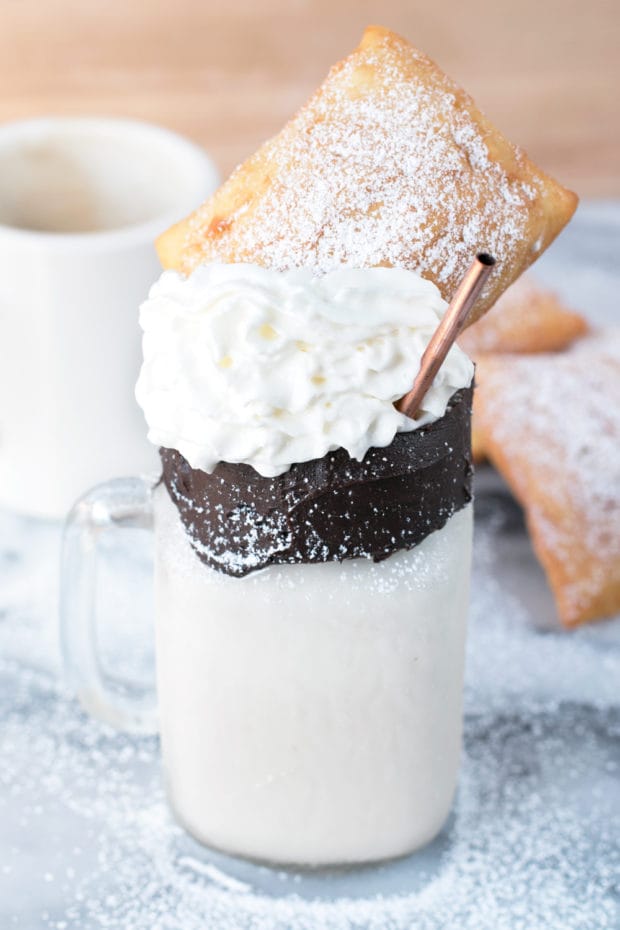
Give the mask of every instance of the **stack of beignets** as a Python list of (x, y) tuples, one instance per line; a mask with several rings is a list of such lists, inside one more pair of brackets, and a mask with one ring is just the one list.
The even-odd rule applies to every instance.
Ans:
[(484, 393), (482, 359), (485, 354), (523, 353), (528, 354), (557, 351), (565, 348), (588, 331), (588, 324), (581, 315), (565, 307), (555, 293), (536, 284), (529, 276), (525, 275), (518, 279), (500, 298), (489, 312), (466, 330), (459, 339), (460, 347), (478, 364), (472, 419), (472, 452), (475, 463), (479, 463), (486, 458), (483, 435), (479, 425), (478, 408), (480, 395)]
[(611, 328), (579, 340), (564, 352), (532, 355), (485, 355), (477, 362), (480, 382), (476, 403), (477, 423), (487, 456), (500, 471), (523, 506), (534, 549), (547, 574), (561, 621), (568, 627), (620, 611), (620, 383), (620, 329)]

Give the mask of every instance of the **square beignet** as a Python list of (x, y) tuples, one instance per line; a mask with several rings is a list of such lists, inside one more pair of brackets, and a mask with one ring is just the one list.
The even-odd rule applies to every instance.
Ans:
[[(534, 353), (556, 351), (564, 348), (588, 332), (588, 325), (585, 319), (577, 313), (566, 308), (554, 292), (539, 286), (526, 275), (510, 286), (488, 313), (465, 331), (458, 340), (460, 346), (476, 363), (484, 353)], [(484, 389), (478, 376), (472, 412), (472, 451), (474, 462), (482, 462), (485, 457), (483, 437), (478, 426), (478, 397)]]
[(464, 332), (458, 340), (461, 347), (474, 361), (481, 353), (511, 353), (528, 354), (561, 350), (587, 333), (589, 327), (585, 319), (579, 314), (566, 307), (554, 292), (535, 283), (527, 274), (511, 285), (487, 314)]
[(163, 266), (188, 273), (200, 263), (217, 261), (229, 263), (249, 262), (280, 270), (303, 265), (322, 273), (340, 267), (395, 266), (413, 270), (432, 280), (448, 301), (477, 251), (486, 250), (497, 258), (496, 267), (473, 311), (470, 323), (488, 309), (513, 280), (546, 249), (573, 214), (578, 198), (536, 167), (522, 150), (510, 143), (479, 110), (472, 99), (423, 54), (403, 38), (386, 29), (374, 25), (366, 30), (358, 49), (331, 69), (323, 84), (284, 129), (235, 170), (223, 186), (192, 215), (163, 234), (156, 243)]
[(481, 356), (476, 373), (482, 386), (477, 399), (477, 423), (487, 455), (504, 477), (524, 509), (534, 549), (543, 567), (554, 595), (560, 620), (568, 627), (620, 611), (620, 376), (620, 328), (612, 328), (577, 342), (568, 350), (558, 354)]

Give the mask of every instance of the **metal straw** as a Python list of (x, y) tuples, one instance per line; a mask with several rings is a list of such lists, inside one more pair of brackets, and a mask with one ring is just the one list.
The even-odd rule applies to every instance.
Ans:
[(475, 302), (495, 263), (495, 259), (489, 254), (479, 252), (458, 287), (450, 304), (432, 337), (422, 357), (419, 370), (411, 390), (396, 403), (396, 408), (407, 416), (414, 419), (428, 390), (454, 342), (460, 333)]

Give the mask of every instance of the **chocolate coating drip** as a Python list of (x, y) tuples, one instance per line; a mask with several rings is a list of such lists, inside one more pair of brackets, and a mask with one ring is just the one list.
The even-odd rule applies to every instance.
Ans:
[(470, 433), (472, 388), (455, 392), (443, 417), (421, 429), (396, 435), (389, 447), (370, 449), (361, 463), (353, 459), (341, 448), (319, 459), (293, 465), (290, 470), (274, 478), (263, 477), (249, 465), (220, 463), (211, 474), (192, 468), (177, 450), (160, 449), (164, 483), (179, 512), (192, 546), (202, 561), (214, 569), (239, 577), (272, 564), (337, 561), (365, 556), (379, 562), (398, 550), (413, 548), (471, 500), (472, 473)]

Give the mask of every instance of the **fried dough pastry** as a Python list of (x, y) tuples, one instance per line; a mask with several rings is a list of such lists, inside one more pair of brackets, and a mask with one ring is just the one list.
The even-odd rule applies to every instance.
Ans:
[(478, 423), (489, 458), (502, 474), (524, 508), (533, 547), (547, 575), (561, 622), (569, 627), (620, 611), (620, 344), (620, 327), (581, 340), (564, 353), (523, 356), (510, 355), (481, 357), (478, 368), (484, 389), (478, 396)]
[(524, 276), (514, 283), (500, 298), (487, 315), (468, 328), (459, 339), (460, 346), (474, 361), (481, 353), (521, 353), (528, 354), (561, 350), (588, 331), (588, 325), (585, 319), (577, 313), (566, 308), (554, 292), (539, 286), (528, 276)]
[[(557, 351), (564, 348), (588, 331), (588, 324), (584, 318), (565, 307), (555, 293), (539, 286), (529, 276), (524, 276), (511, 285), (485, 317), (466, 330), (459, 339), (459, 345), (476, 362), (483, 353), (533, 353)], [(484, 460), (485, 454), (483, 437), (478, 426), (478, 396), (485, 391), (482, 383), (483, 369), (478, 369), (476, 380), (477, 388), (474, 397), (472, 420), (472, 453), (474, 462), (478, 463)]]
[(512, 281), (545, 250), (573, 214), (578, 199), (535, 166), (521, 150), (511, 144), (480, 112), (471, 98), (426, 57), (404, 39), (386, 29), (374, 25), (366, 30), (358, 49), (331, 70), (323, 84), (284, 129), (235, 170), (226, 183), (195, 213), (163, 234), (156, 245), (163, 265), (187, 273), (204, 261), (251, 262), (280, 270), (303, 265), (322, 273), (340, 266), (395, 266), (415, 270), (436, 283), (445, 299), (450, 298), (477, 250), (490, 251), (499, 262), (474, 310), (472, 321), (489, 308)]

